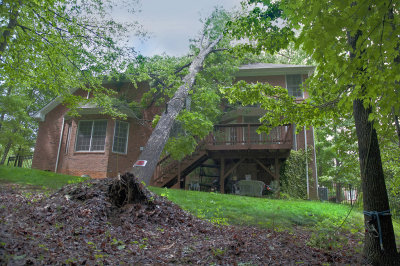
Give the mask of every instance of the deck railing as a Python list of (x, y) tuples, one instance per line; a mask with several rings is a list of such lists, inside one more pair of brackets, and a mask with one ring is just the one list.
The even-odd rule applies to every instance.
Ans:
[(220, 145), (246, 145), (254, 144), (258, 145), (279, 144), (292, 144), (292, 136), (293, 134), (291, 125), (279, 126), (271, 129), (269, 134), (263, 133), (259, 134), (255, 131), (262, 125), (260, 124), (224, 124), (222, 125), (215, 125), (213, 133), (208, 136), (207, 140), (207, 144), (215, 146)]
[[(178, 162), (168, 155), (162, 158), (158, 163), (153, 176), (152, 183), (163, 182), (165, 177), (172, 172), (177, 172), (181, 171), (181, 164), (187, 160), (190, 162), (192, 158), (195, 154), (208, 149), (213, 150), (231, 150), (247, 148), (256, 149), (286, 149), (291, 148), (293, 133), (292, 126), (288, 125), (272, 128), (268, 134), (264, 133), (258, 134), (256, 131), (262, 124), (224, 124), (222, 125), (215, 125), (213, 132), (200, 143), (192, 155), (184, 158), (182, 161)], [(166, 178), (167, 182), (170, 179)]]

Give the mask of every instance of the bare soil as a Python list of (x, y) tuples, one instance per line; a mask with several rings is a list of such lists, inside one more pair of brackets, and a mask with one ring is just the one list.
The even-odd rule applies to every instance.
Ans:
[(92, 180), (80, 184), (67, 186), (51, 195), (47, 195), (35, 190), (31, 190), (12, 184), (0, 184), (0, 265), (108, 265), (129, 264), (152, 265), (156, 264), (251, 265), (286, 265), (303, 264), (307, 265), (338, 264), (365, 265), (363, 257), (354, 252), (355, 247), (349, 246), (339, 251), (325, 251), (306, 246), (310, 234), (295, 228), (294, 233), (278, 232), (251, 227), (227, 226), (219, 226), (197, 218), (166, 199), (154, 194), (140, 186), (142, 195), (138, 199), (130, 200), (122, 198), (116, 199), (115, 192), (121, 192), (120, 188), (110, 188), (116, 179)]

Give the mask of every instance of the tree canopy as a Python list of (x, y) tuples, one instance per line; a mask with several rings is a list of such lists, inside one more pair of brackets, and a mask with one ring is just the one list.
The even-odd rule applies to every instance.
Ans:
[(256, 52), (267, 50), (273, 52), (286, 47), (288, 42), (293, 41), (310, 55), (317, 66), (315, 73), (305, 85), (311, 98), (299, 104), (289, 98), (283, 89), (268, 85), (239, 83), (224, 92), (233, 101), (241, 101), (245, 104), (260, 102), (262, 107), (273, 112), (267, 112), (262, 119), (265, 123), (264, 129), (286, 123), (297, 123), (301, 125), (323, 125), (326, 118), (336, 118), (353, 114), (357, 136), (363, 195), (363, 201), (366, 227), (373, 225), (378, 229), (379, 240), (370, 234), (366, 234), (365, 253), (372, 264), (389, 264), (398, 259), (395, 242), (389, 207), (377, 135), (377, 131), (388, 121), (393, 125), (393, 115), (398, 117), (400, 104), (399, 100), (399, 64), (400, 60), (399, 17), (400, 2), (396, 1), (330, 1), (316, 0), (306, 1), (290, 0), (286, 1), (248, 0), (250, 12), (238, 20), (231, 23), (231, 33), (239, 38), (247, 38), (250, 42), (239, 48)]
[[(24, 146), (29, 149), (33, 142), (36, 125), (29, 117), (56, 96), (61, 95), (66, 103), (74, 110), (83, 99), (70, 93), (72, 89), (80, 88), (91, 92), (95, 98), (91, 99), (104, 108), (105, 112), (118, 115), (112, 107), (113, 103), (108, 96), (114, 92), (105, 89), (102, 85), (105, 75), (112, 75), (123, 68), (126, 56), (133, 55), (133, 49), (126, 49), (121, 42), (128, 31), (132, 31), (136, 34), (143, 34), (140, 29), (140, 25), (135, 22), (124, 25), (115, 21), (110, 14), (112, 1), (94, 0), (40, 0), (36, 1), (20, 0), (2, 0), (0, 6), (0, 128), (1, 132), (0, 145), (3, 154), (2, 163), (7, 155), (9, 149), (18, 144)], [(133, 8), (137, 1), (132, 1)]]
[(1, 24), (0, 55), (0, 74), (2, 84), (6, 86), (18, 86), (28, 89), (33, 88), (41, 92), (48, 90), (52, 91), (55, 95), (63, 95), (70, 105), (74, 105), (73, 96), (69, 93), (71, 88), (83, 88), (87, 90), (92, 90), (94, 95), (99, 96), (109, 93), (101, 87), (103, 76), (121, 68), (123, 60), (122, 54), (128, 51), (117, 40), (126, 36), (126, 32), (134, 30), (138, 35), (141, 29), (137, 23), (125, 25), (116, 22), (110, 15), (111, 6), (109, 1), (89, 0), (80, 1), (76, 0), (42, 0), (36, 1), (16, 0), (3, 0), (0, 7)]

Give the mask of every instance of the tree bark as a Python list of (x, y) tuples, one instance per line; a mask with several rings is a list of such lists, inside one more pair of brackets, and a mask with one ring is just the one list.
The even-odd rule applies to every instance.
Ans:
[[(2, 36), (2, 40), (0, 43), (0, 55), (4, 52), (8, 44), (8, 39), (9, 39), (18, 23), (17, 19), (19, 14), (18, 7), (13, 6), (15, 7), (14, 8), (10, 13), (9, 21), (7, 26), (5, 30), (3, 31)], [(18, 4), (21, 5), (21, 1), (18, 1)]]
[[(380, 152), (376, 130), (373, 127), (372, 121), (367, 120), (371, 112), (371, 108), (365, 108), (362, 100), (358, 99), (353, 102), (353, 112), (358, 140), (359, 154), (361, 173), (363, 197), (363, 202), (364, 210), (368, 212), (374, 212), (372, 211), (382, 212), (390, 210), (386, 187), (384, 177)], [(366, 227), (368, 231), (365, 235), (364, 252), (369, 261), (374, 265), (400, 265), (400, 259), (396, 249), (396, 245), (392, 221), (390, 215), (383, 215), (373, 216), (365, 214), (364, 217)], [(372, 226), (379, 232), (379, 227), (377, 219), (379, 217), (382, 239), (382, 248), (380, 242), (380, 238), (375, 236), (377, 233), (372, 232)]]
[[(3, 110), (2, 114), (1, 112), (0, 121), (0, 131), (1, 131), (3, 123), (5, 118), (6, 110)], [(11, 86), (8, 86), (7, 89), (6, 95), (4, 96), (9, 97), (11, 93)]]
[[(373, 121), (369, 121), (369, 116), (372, 112), (372, 106), (365, 107), (362, 99), (358, 98), (353, 101), (353, 114), (355, 122), (358, 145), (361, 176), (361, 182), (363, 195), (364, 223), (366, 228), (364, 246), (364, 254), (370, 263), (374, 265), (400, 265), (400, 257), (397, 251), (387, 192), (384, 177), (379, 145), (376, 131), (373, 126)], [(352, 36), (348, 31), (348, 43), (350, 47), (350, 57), (353, 61), (356, 57), (357, 45), (357, 40), (364, 34), (359, 30)], [(368, 84), (360, 84), (365, 91), (367, 85)], [(362, 73), (364, 69), (357, 70)], [(354, 73), (355, 76), (360, 73)]]
[(5, 146), (4, 152), (2, 158), (0, 162), (0, 165), (4, 165), (6, 159), (10, 149), (12, 145), (12, 141), (10, 140)]
[(145, 166), (135, 166), (131, 168), (130, 173), (131, 173), (140, 180), (144, 181), (146, 185), (149, 185), (153, 174), (163, 149), (169, 137), (170, 131), (178, 114), (183, 108), (188, 94), (194, 83), (196, 75), (201, 69), (204, 61), (208, 54), (210, 54), (214, 48), (222, 38), (221, 34), (216, 40), (210, 43), (206, 47), (202, 47), (199, 53), (192, 62), (189, 68), (189, 73), (184, 77), (182, 85), (178, 89), (172, 99), (167, 103), (166, 110), (162, 115), (156, 127), (152, 133), (144, 149), (140, 155), (138, 160), (143, 160), (147, 161)]
[(394, 108), (392, 108), (394, 117), (394, 119), (396, 130), (397, 135), (398, 139), (398, 145), (400, 149), (400, 128), (399, 119), (395, 112)]
[(342, 191), (342, 185), (339, 181), (337, 184), (336, 182), (336, 203), (341, 203), (342, 201), (341, 193)]

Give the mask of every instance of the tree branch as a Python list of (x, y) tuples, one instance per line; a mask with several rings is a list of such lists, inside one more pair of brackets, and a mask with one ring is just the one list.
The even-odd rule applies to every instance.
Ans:
[[(19, 13), (18, 9), (15, 9), (11, 12), (9, 22), (7, 26), (6, 31), (5, 29), (2, 35), (4, 41), (0, 42), (0, 54), (2, 54), (6, 48), (8, 43), (8, 40), (11, 35), (12, 31), (14, 30), (17, 25), (18, 21), (17, 21), (19, 14)], [(19, 1), (19, 4), (21, 4), (21, 1)]]

